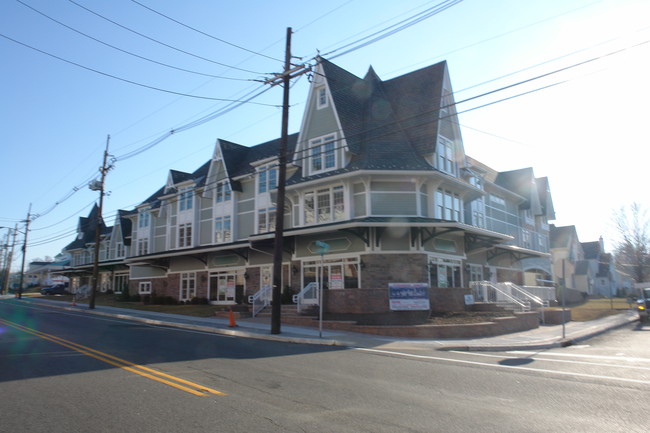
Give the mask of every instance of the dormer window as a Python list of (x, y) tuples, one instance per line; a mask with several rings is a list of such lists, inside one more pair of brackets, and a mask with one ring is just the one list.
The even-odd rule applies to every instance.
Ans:
[(455, 151), (453, 142), (443, 137), (439, 137), (436, 150), (436, 168), (439, 170), (448, 174), (456, 176), (456, 172)]
[(189, 187), (180, 189), (179, 200), (179, 211), (191, 210), (193, 207), (193, 190)]
[(231, 200), (232, 194), (230, 183), (228, 181), (224, 181), (218, 183), (216, 187), (216, 203), (220, 203), (225, 202)]
[(336, 161), (336, 153), (335, 148), (336, 138), (335, 134), (328, 135), (310, 140), (310, 161), (311, 173), (313, 174), (334, 169), (337, 166)]
[(317, 109), (321, 109), (327, 107), (328, 105), (328, 101), (326, 89), (325, 87), (320, 87), (322, 88), (317, 89)]
[(150, 223), (150, 212), (148, 211), (143, 211), (139, 213), (138, 218), (138, 227), (141, 228), (149, 227)]
[(272, 190), (277, 188), (277, 166), (273, 165), (269, 165), (258, 168), (258, 193), (264, 193)]

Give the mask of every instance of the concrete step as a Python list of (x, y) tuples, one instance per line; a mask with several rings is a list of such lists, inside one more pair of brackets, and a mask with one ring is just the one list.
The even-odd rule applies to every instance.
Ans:
[[(297, 305), (293, 304), (283, 304), (281, 307), (281, 316), (300, 316), (297, 309)], [(259, 312), (255, 317), (272, 317), (272, 306), (268, 306)]]

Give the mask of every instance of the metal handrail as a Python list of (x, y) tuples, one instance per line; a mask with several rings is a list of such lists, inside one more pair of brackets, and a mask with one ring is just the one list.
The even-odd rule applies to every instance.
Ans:
[(254, 318), (257, 314), (271, 303), (271, 286), (269, 285), (263, 287), (257, 292), (253, 295), (249, 295), (249, 302), (252, 306), (252, 315)]
[(510, 309), (513, 311), (525, 312), (531, 308), (529, 302), (528, 305), (490, 282), (486, 281), (474, 281), (469, 283), (471, 288), (472, 288), (476, 298), (485, 302), (489, 302), (499, 304), (503, 306), (503, 308)]
[(544, 306), (544, 301), (539, 297), (530, 293), (522, 288), (511, 282), (506, 282), (502, 283), (497, 283), (497, 285), (502, 286), (509, 287), (511, 296), (518, 297), (512, 292), (514, 291), (517, 295), (522, 296), (540, 306)]
[(297, 304), (297, 308), (298, 312), (302, 312), (303, 306), (310, 305), (308, 306), (318, 305), (319, 295), (319, 284), (316, 282), (310, 282), (297, 294), (293, 295), (292, 301)]
[(554, 287), (542, 286), (522, 286), (521, 288), (529, 293), (530, 293), (541, 298), (543, 302), (549, 303), (556, 300), (556, 291)]

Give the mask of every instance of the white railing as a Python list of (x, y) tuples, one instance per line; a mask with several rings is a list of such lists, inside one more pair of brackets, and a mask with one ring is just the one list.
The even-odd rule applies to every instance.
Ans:
[(270, 285), (263, 287), (257, 292), (253, 295), (249, 295), (249, 302), (252, 306), (252, 316), (254, 317), (262, 310), (270, 304), (272, 299), (272, 291)]
[(544, 307), (544, 301), (539, 297), (530, 293), (522, 288), (510, 282), (504, 282), (502, 283), (496, 283), (500, 288), (508, 293), (515, 298), (524, 301), (528, 301), (533, 304), (539, 307)]
[(293, 296), (293, 302), (297, 305), (297, 309), (300, 313), (304, 307), (309, 306), (319, 305), (319, 284), (315, 282), (311, 282), (306, 286), (297, 294)]
[(482, 302), (493, 303), (505, 309), (518, 312), (523, 312), (530, 311), (530, 300), (521, 300), (511, 295), (509, 290), (502, 286), (500, 287), (488, 281), (474, 281), (469, 284), (475, 299)]
[(529, 293), (542, 299), (547, 305), (551, 302), (556, 300), (556, 291), (554, 287), (540, 286), (522, 286), (522, 289)]

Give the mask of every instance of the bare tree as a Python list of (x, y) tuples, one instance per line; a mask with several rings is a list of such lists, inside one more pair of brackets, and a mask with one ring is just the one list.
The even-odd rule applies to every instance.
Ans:
[(615, 251), (616, 263), (619, 269), (626, 274), (631, 276), (637, 282), (641, 282), (648, 281), (650, 276), (650, 237), (649, 233), (650, 221), (648, 218), (648, 212), (640, 204), (635, 202), (627, 207), (622, 207), (614, 216), (614, 220), (620, 239), (615, 245)]

